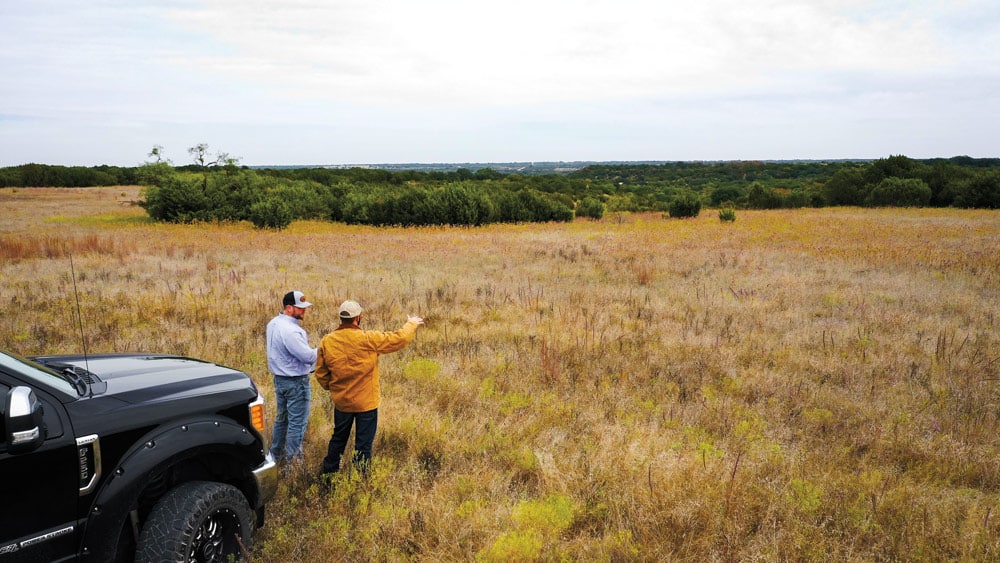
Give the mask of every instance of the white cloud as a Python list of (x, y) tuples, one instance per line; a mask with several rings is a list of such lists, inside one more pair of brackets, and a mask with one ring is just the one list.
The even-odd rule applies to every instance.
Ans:
[(928, 19), (899, 14), (893, 19), (854, 16), (847, 8), (858, 8), (860, 3), (715, 0), (693, 4), (636, 0), (576, 2), (514, 0), (494, 5), (455, 0), (347, 2), (332, 7), (305, 2), (265, 4), (220, 0), (168, 13), (178, 25), (208, 36), (231, 52), (223, 56), (188, 58), (178, 61), (193, 69), (262, 84), (288, 96), (362, 103), (416, 105), (510, 105), (736, 91), (779, 85), (786, 73), (848, 70), (908, 73), (946, 65), (953, 55), (942, 45)]
[[(55, 146), (81, 146), (80, 136), (107, 136), (107, 143), (138, 144), (136, 155), (154, 144), (210, 142), (256, 163), (274, 163), (268, 154), (301, 154), (301, 162), (431, 160), (514, 158), (522, 159), (649, 158), (752, 158), (883, 156), (857, 139), (884, 138), (891, 152), (930, 156), (996, 151), (991, 137), (959, 134), (999, 125), (1000, 5), (988, 0), (709, 0), (698, 2), (639, 0), (514, 0), (492, 3), (463, 0), (207, 1), (40, 0), (0, 5), (0, 72), (14, 80), (0, 82), (0, 158), (24, 160)], [(50, 161), (68, 162), (69, 149), (50, 157)]]

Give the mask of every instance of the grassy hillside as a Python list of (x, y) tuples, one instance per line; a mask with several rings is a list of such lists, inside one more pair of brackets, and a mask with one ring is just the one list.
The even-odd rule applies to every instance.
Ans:
[(713, 212), (688, 220), (666, 220), (658, 214), (614, 214), (600, 221), (465, 228), (378, 228), (298, 221), (282, 232), (254, 230), (249, 224), (183, 225), (152, 223), (135, 201), (136, 187), (0, 190), (0, 347), (25, 355), (81, 351), (69, 257), (73, 257), (89, 352), (156, 350), (206, 358), (251, 372), (274, 408), (264, 355), (264, 327), (286, 290), (301, 289), (314, 304), (304, 323), (314, 341), (336, 325), (336, 304), (351, 297), (368, 307), (367, 327), (395, 330), (411, 312), (428, 319), (411, 348), (382, 359), (383, 396), (372, 476), (342, 473), (328, 493), (314, 478), (331, 430), (331, 403), (316, 387), (307, 440), (307, 465), (285, 477), (252, 553), (259, 561), (474, 560), (997, 560), (1000, 545), (1000, 212), (982, 210), (837, 208), (738, 212), (735, 223), (722, 223)]

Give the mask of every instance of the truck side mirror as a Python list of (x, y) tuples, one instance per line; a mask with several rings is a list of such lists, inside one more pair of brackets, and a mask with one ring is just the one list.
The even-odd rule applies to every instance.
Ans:
[(43, 406), (31, 388), (23, 386), (16, 386), (9, 391), (4, 401), (4, 438), (8, 446), (8, 452), (12, 454), (29, 452), (40, 446), (46, 438), (47, 433), (43, 420)]

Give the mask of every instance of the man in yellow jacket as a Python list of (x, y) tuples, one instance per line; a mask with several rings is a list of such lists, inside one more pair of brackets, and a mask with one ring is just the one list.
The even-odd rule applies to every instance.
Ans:
[(421, 317), (411, 315), (400, 330), (393, 332), (362, 330), (360, 326), (363, 308), (356, 302), (349, 300), (341, 304), (339, 312), (341, 323), (338, 328), (323, 337), (318, 347), (315, 375), (321, 387), (329, 391), (334, 403), (334, 428), (322, 466), (322, 474), (337, 472), (353, 426), (356, 426), (354, 462), (364, 471), (370, 463), (380, 401), (380, 390), (378, 356), (403, 349), (413, 340), (417, 328), (424, 324)]

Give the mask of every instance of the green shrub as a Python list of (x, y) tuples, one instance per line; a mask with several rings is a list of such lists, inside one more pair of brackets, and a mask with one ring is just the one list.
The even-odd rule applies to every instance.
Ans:
[(293, 219), (292, 212), (288, 204), (283, 200), (272, 195), (252, 205), (249, 211), (249, 217), (254, 226), (260, 229), (268, 228), (271, 229), (283, 229), (289, 226)]
[(588, 196), (582, 199), (577, 206), (576, 211), (576, 216), (581, 217), (587, 217), (595, 219), (602, 219), (606, 209), (604, 203), (593, 197)]
[(680, 218), (697, 217), (700, 213), (702, 204), (699, 198), (695, 195), (691, 193), (682, 193), (676, 197), (669, 203), (668, 210), (670, 218)]
[(439, 190), (432, 192), (429, 201), (431, 207), (434, 213), (434, 223), (439, 224), (470, 226), (477, 226), (490, 222), (493, 211), (484, 191), (473, 184), (461, 183), (449, 183)]
[(1000, 172), (994, 170), (978, 172), (968, 179), (957, 183), (954, 204), (959, 207), (971, 207), (993, 209), (1000, 209)]
[(826, 201), (831, 205), (842, 206), (862, 205), (867, 194), (863, 170), (857, 169), (843, 169), (836, 172), (822, 187)]
[(212, 211), (209, 200), (206, 196), (202, 179), (195, 176), (170, 173), (158, 179), (159, 184), (146, 186), (143, 193), (144, 197), (143, 206), (153, 220), (175, 223), (189, 223), (195, 221), (201, 221), (210, 220)]
[(747, 207), (754, 209), (777, 209), (782, 207), (783, 203), (781, 195), (774, 189), (757, 182), (753, 182), (750, 186), (747, 193)]
[(736, 217), (735, 210), (732, 208), (724, 208), (719, 211), (719, 217), (720, 221), (725, 222), (736, 222)]
[(795, 209), (796, 208), (803, 208), (811, 205), (813, 200), (810, 193), (804, 190), (793, 190), (784, 197), (782, 203), (783, 207)]
[(737, 187), (733, 186), (724, 186), (713, 190), (712, 190), (710, 198), (711, 205), (716, 207), (720, 206), (725, 202), (736, 202), (745, 196), (744, 191)]
[(923, 207), (929, 203), (932, 195), (931, 189), (923, 180), (908, 178), (889, 177), (881, 181), (874, 187), (866, 200), (867, 204), (871, 206)]

